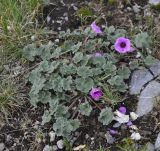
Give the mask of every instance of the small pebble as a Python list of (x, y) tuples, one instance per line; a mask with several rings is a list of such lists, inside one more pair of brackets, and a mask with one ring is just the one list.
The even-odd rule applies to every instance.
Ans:
[(57, 146), (59, 149), (63, 149), (64, 148), (64, 144), (62, 138), (61, 140), (57, 141)]
[(45, 145), (45, 148), (44, 146), (43, 151), (50, 151), (50, 146), (49, 145)]
[(55, 145), (52, 146), (53, 150), (54, 151), (58, 150), (57, 146)]
[(54, 141), (56, 136), (55, 132), (51, 131), (50, 133), (49, 131), (50, 141), (51, 142), (53, 142)]
[(51, 17), (49, 16), (47, 16), (47, 20), (46, 18), (48, 25), (51, 19)]
[(0, 143), (0, 151), (3, 151), (5, 147), (4, 143)]

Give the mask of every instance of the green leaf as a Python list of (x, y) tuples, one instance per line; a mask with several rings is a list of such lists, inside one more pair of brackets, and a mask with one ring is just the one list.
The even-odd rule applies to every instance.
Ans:
[(77, 74), (82, 77), (85, 78), (93, 76), (92, 69), (91, 71), (90, 67), (82, 66), (80, 67), (78, 67), (77, 70)]
[(60, 72), (60, 73), (64, 75), (68, 75), (75, 74), (76, 73), (76, 69), (77, 67), (73, 64), (72, 63), (68, 65), (66, 64), (65, 63), (62, 67), (61, 65)]
[(35, 68), (37, 69), (32, 70), (30, 74), (29, 75), (29, 80), (33, 85), (33, 83), (41, 78), (41, 72), (40, 74), (41, 70), (40, 68)]
[(37, 107), (37, 103), (39, 102), (39, 95), (37, 94), (35, 94), (31, 92), (29, 94), (30, 98), (30, 102), (33, 106)]
[(116, 85), (115, 87), (117, 91), (122, 92), (127, 92), (125, 91), (129, 88), (128, 87), (123, 81), (120, 85)]
[(40, 69), (41, 67), (41, 71), (51, 73), (55, 70), (57, 69), (60, 64), (60, 62), (56, 61), (50, 62), (46, 60), (45, 60), (41, 62), (39, 66)]
[(60, 98), (56, 96), (55, 96), (51, 98), (49, 102), (50, 110), (55, 111), (57, 107), (59, 104), (59, 102)]
[(105, 72), (109, 74), (110, 73), (112, 73), (112, 75), (114, 71), (115, 72), (117, 68), (116, 67), (111, 61), (108, 61), (107, 63), (102, 66), (102, 67)]
[(94, 83), (92, 79), (90, 78), (77, 78), (75, 82), (76, 82), (76, 86), (77, 90), (82, 91), (80, 92), (88, 93), (90, 89), (94, 86)]
[(31, 61), (34, 61), (36, 55), (37, 56), (39, 53), (38, 49), (37, 49), (35, 44), (30, 44), (26, 46), (23, 48), (22, 54), (23, 52), (24, 57)]
[(69, 115), (68, 108), (68, 107), (62, 105), (58, 105), (55, 111), (55, 117), (56, 119), (60, 117), (64, 117), (68, 118), (70, 114)]
[(60, 117), (56, 119), (56, 123), (53, 124), (53, 130), (56, 132), (57, 136), (62, 136), (68, 138), (71, 132), (76, 130), (78, 127), (79, 129), (80, 123), (77, 119), (74, 120), (70, 119), (70, 120), (66, 118), (62, 117)]
[(150, 66), (156, 63), (157, 61), (157, 59), (152, 56), (148, 55), (150, 56), (148, 56), (144, 59), (144, 63), (148, 66)]
[(111, 108), (110, 107), (106, 107), (104, 110), (103, 108), (98, 118), (98, 120), (102, 123), (104, 124), (102, 125), (107, 125), (111, 123), (113, 119), (113, 113)]
[(44, 104), (49, 103), (51, 99), (51, 93), (48, 91), (40, 91), (39, 96), (39, 102), (40, 102)]
[(49, 43), (46, 45), (41, 45), (39, 48), (40, 53), (41, 51), (40, 56), (42, 59), (43, 60), (49, 60), (51, 57), (51, 50), (53, 46), (53, 45)]
[(42, 125), (44, 125), (46, 123), (50, 122), (52, 118), (52, 114), (54, 113), (52, 113), (47, 110), (45, 110), (43, 115), (42, 118)]
[(83, 53), (82, 52), (78, 52), (74, 54), (76, 55), (73, 57), (74, 64), (75, 62), (76, 64), (80, 62), (83, 58)]
[(84, 115), (89, 116), (92, 110), (92, 108), (88, 102), (87, 101), (83, 103), (80, 105), (80, 111), (82, 115)]
[(151, 42), (152, 44), (151, 37), (149, 37), (149, 35), (145, 32), (141, 32), (143, 33), (140, 33), (135, 36), (135, 40), (134, 41), (137, 48), (150, 48)]
[(96, 76), (102, 74), (104, 72), (99, 68), (92, 68), (92, 71), (95, 77)]
[(70, 75), (69, 77), (65, 78), (62, 79), (60, 83), (60, 84), (65, 91), (67, 91), (71, 90), (71, 84), (73, 83), (72, 78)]
[(61, 47), (57, 47), (51, 55), (51, 58), (59, 58), (59, 56), (60, 56), (62, 51)]
[(112, 77), (108, 80), (107, 81), (109, 84), (113, 86), (114, 85), (118, 86), (122, 84), (123, 80), (120, 76), (116, 75), (117, 76)]
[(98, 57), (94, 57), (93, 60), (93, 64), (97, 66), (97, 67), (101, 67), (102, 69), (102, 65), (103, 67), (106, 63), (106, 61), (104, 57), (102, 56)]
[(127, 67), (123, 67), (120, 69), (118, 69), (117, 74), (124, 79), (128, 79), (131, 73), (130, 69)]
[(54, 91), (61, 92), (63, 91), (62, 87), (61, 83), (60, 85), (62, 79), (60, 75), (56, 74), (52, 74), (52, 75), (48, 81), (46, 82), (45, 86), (45, 90), (49, 89), (53, 89)]
[(72, 52), (74, 52), (74, 53), (78, 51), (82, 45), (82, 42), (78, 42), (77, 44), (72, 47)]
[(45, 85), (46, 79), (42, 77), (41, 78), (37, 78), (36, 82), (35, 80), (34, 82), (31, 89), (31, 92), (35, 94), (39, 93), (40, 89), (41, 91)]

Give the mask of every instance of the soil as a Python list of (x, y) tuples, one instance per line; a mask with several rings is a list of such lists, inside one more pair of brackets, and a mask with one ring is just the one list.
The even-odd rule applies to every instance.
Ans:
[[(80, 1), (70, 0), (64, 0), (65, 4), (58, 0), (51, 0), (53, 4), (45, 6), (43, 10), (43, 18), (46, 22), (45, 26), (50, 29), (54, 31), (58, 31), (70, 29), (76, 29), (82, 25), (81, 20), (75, 14), (78, 9), (87, 5), (88, 4), (91, 8), (95, 14), (102, 16), (102, 22), (106, 22), (110, 25), (121, 27), (128, 29), (132, 27), (141, 24), (142, 26), (142, 22), (138, 21), (135, 17), (135, 13), (132, 11), (127, 11), (127, 7), (132, 7), (135, 3), (143, 7), (147, 4), (147, 0), (132, 0), (130, 4), (126, 4), (121, 1), (118, 2), (118, 4), (112, 6), (108, 4), (107, 0), (104, 1), (103, 7), (99, 5), (96, 1), (90, 0), (86, 1), (78, 0)], [(35, 123), (41, 122), (41, 117), (43, 114), (44, 106), (39, 106), (36, 109), (27, 103), (18, 110), (13, 112), (7, 123), (4, 124), (0, 130), (0, 142), (4, 142), (6, 147), (11, 151), (42, 151), (46, 143), (47, 144), (56, 144), (54, 143), (50, 143), (48, 134), (52, 129), (52, 122), (44, 126)], [(83, 144), (88, 145), (91, 151), (98, 150), (99, 146), (112, 148), (112, 150), (116, 151), (115, 145), (110, 144), (110, 145), (106, 142), (105, 135), (109, 126), (110, 128), (114, 123), (108, 126), (103, 126), (97, 119), (98, 111), (94, 110), (89, 118), (82, 119), (82, 126), (75, 132), (79, 133), (77, 138), (74, 143), (74, 147)], [(139, 119), (134, 123), (140, 130), (140, 134), (142, 134), (142, 140), (138, 142), (140, 145), (144, 145), (146, 142), (150, 142), (154, 143), (158, 133), (160, 130), (160, 125), (157, 123), (160, 123), (160, 111), (156, 108), (152, 113)], [(131, 136), (128, 127), (121, 127), (117, 129), (119, 133), (115, 137), (115, 143), (120, 142), (124, 138)], [(128, 96), (130, 99), (123, 103), (130, 111), (134, 111), (137, 103), (137, 98), (132, 96)], [(43, 134), (41, 143), (37, 143), (37, 137), (38, 133)], [(89, 20), (85, 26), (90, 24)], [(143, 15), (143, 10), (139, 13)], [(85, 137), (87, 133), (89, 137)], [(103, 9), (98, 10), (99, 7)], [(56, 138), (57, 141), (60, 138)], [(96, 4), (97, 8), (94, 7)], [(46, 17), (49, 16), (49, 19)], [(10, 135), (10, 139), (8, 138)]]

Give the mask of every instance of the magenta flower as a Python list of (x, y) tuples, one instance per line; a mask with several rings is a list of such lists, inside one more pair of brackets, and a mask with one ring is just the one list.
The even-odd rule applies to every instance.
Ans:
[(95, 20), (91, 25), (92, 30), (97, 34), (102, 34), (102, 32), (99, 26), (97, 26)]
[(129, 39), (123, 37), (119, 37), (121, 38), (116, 39), (116, 41), (114, 45), (115, 50), (120, 53), (125, 53), (131, 51), (132, 47), (131, 49), (131, 43)]
[(92, 98), (93, 99), (96, 101), (98, 101), (102, 96), (102, 92), (100, 88), (92, 88), (90, 92), (90, 95)]
[(118, 132), (112, 129), (108, 129), (111, 135), (112, 134), (113, 135), (118, 134)]
[(131, 122), (133, 121), (129, 121), (126, 125), (129, 127), (134, 124)]
[(119, 112), (123, 113), (121, 114), (126, 114), (126, 108), (122, 106), (119, 108)]

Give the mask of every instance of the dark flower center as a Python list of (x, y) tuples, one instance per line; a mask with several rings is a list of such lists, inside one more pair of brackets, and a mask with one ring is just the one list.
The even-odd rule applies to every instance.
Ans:
[(125, 48), (126, 47), (126, 43), (125, 42), (121, 42), (120, 44), (121, 48)]

